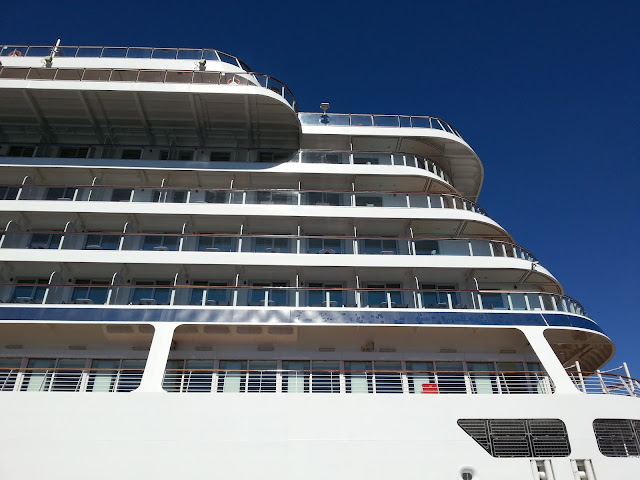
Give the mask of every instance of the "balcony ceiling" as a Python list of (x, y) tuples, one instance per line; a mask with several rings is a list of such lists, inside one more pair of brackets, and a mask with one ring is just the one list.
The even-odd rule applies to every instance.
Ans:
[(286, 102), (268, 95), (260, 95), (261, 87), (238, 89), (226, 93), (227, 85), (218, 87), (216, 92), (101, 90), (22, 88), (0, 88), (0, 143), (36, 143), (87, 144), (166, 145), (200, 147), (266, 148), (298, 148), (300, 126), (296, 114)]

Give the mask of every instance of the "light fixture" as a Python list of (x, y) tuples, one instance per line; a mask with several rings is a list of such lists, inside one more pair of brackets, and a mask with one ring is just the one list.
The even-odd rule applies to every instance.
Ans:
[(327, 110), (330, 108), (330, 104), (327, 102), (322, 102), (320, 105), (320, 107), (323, 113), (323, 115), (326, 115)]

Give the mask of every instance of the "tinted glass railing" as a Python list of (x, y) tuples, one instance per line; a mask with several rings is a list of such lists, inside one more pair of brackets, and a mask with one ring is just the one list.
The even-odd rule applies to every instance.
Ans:
[(428, 116), (377, 115), (357, 114), (333, 114), (311, 113), (302, 112), (298, 114), (302, 125), (339, 126), (357, 126), (380, 127), (405, 128), (427, 128), (441, 130), (455, 135), (462, 138), (458, 131), (447, 122), (436, 117)]
[(131, 233), (94, 231), (89, 233), (83, 232), (41, 231), (0, 231), (0, 248), (96, 250), (191, 251), (210, 252), (242, 252), (320, 254), (415, 255), (466, 256), (501, 257), (537, 261), (534, 255), (520, 246), (506, 242), (477, 239), (452, 239), (376, 236), (311, 236), (255, 234), (224, 234), (204, 233), (192, 234), (170, 233)]
[(134, 82), (153, 83), (227, 85), (234, 86), (261, 86), (282, 96), (293, 109), (297, 111), (297, 104), (294, 96), (290, 89), (282, 82), (266, 74), (252, 72), (240, 73), (218, 72), (191, 70), (117, 69), (83, 68), (70, 68), (0, 67), (0, 79), (16, 79), (62, 81)]
[(581, 304), (570, 297), (557, 294), (538, 292), (495, 290), (466, 290), (443, 288), (406, 289), (394, 284), (367, 282), (367, 286), (358, 288), (346, 287), (339, 282), (309, 282), (307, 287), (289, 287), (286, 282), (256, 282), (247, 286), (231, 286), (231, 282), (198, 282), (193, 285), (171, 285), (168, 280), (141, 282), (134, 285), (111, 285), (105, 282), (84, 280), (74, 284), (40, 284), (20, 283), (0, 284), (0, 299), (5, 303), (36, 304), (59, 304), (63, 303), (117, 305), (173, 305), (287, 307), (367, 308), (383, 309), (410, 308), (444, 310), (544, 311), (570, 313), (587, 316)]
[(160, 187), (79, 185), (71, 186), (49, 185), (6, 185), (0, 185), (0, 193), (5, 192), (3, 200), (101, 201), (126, 202), (237, 204), (297, 205), (408, 208), (446, 208), (464, 210), (486, 215), (485, 211), (475, 203), (454, 194), (435, 194), (411, 192), (366, 191), (330, 191), (285, 189), (271, 190), (217, 189), (200, 188), (193, 190)]
[(0, 50), (0, 56), (22, 56), (33, 57), (48, 56), (68, 58), (140, 58), (196, 60), (219, 61), (238, 66), (247, 72), (251, 69), (237, 57), (212, 49), (169, 48), (137, 47), (78, 46), (35, 46), (13, 45), (1, 45)]

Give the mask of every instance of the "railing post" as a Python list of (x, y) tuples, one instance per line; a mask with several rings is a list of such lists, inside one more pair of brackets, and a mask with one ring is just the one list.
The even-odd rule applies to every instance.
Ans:
[(584, 378), (581, 371), (580, 365), (578, 361), (576, 361), (575, 364), (578, 375), (579, 380), (583, 393), (587, 393)]

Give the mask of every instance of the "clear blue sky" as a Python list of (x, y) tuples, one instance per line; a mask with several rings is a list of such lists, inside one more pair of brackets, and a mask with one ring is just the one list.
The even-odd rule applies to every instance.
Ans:
[(365, 2), (241, 1), (181, 1), (40, 2), (27, 0), (6, 7), (0, 19), (1, 43), (50, 45), (60, 38), (65, 45), (171, 46), (215, 48), (238, 56), (259, 72), (269, 73), (285, 82), (294, 92), (303, 111), (317, 111), (321, 101), (330, 101), (332, 112), (437, 115), (454, 124), (476, 151), (485, 165), (485, 182), (479, 203), (563, 282), (567, 294), (580, 300), (618, 346), (614, 363), (628, 361), (635, 377), (640, 377), (639, 271), (640, 267), (640, 144), (640, 2), (426, 1)]

